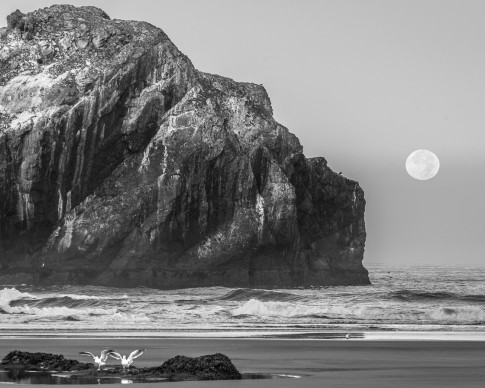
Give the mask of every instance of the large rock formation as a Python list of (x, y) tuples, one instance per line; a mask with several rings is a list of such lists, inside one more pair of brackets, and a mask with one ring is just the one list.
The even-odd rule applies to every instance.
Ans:
[(8, 28), (0, 29), (0, 280), (12, 282), (86, 284), (167, 288), (202, 286), (278, 286), (368, 284), (368, 273), (362, 265), (365, 239), (364, 194), (358, 183), (333, 172), (324, 158), (305, 159), (298, 138), (273, 119), (271, 104), (264, 87), (198, 71), (160, 29), (144, 22), (112, 20), (98, 8), (57, 5), (26, 14), (16, 11), (7, 18)]

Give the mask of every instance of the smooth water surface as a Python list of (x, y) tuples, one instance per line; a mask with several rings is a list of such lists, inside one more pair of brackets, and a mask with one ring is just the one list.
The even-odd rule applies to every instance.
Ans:
[[(151, 383), (174, 382), (172, 380), (161, 378), (147, 378), (143, 379), (134, 377), (120, 378), (111, 378), (105, 377), (99, 378), (94, 375), (89, 377), (77, 378), (63, 376), (59, 373), (39, 372), (14, 372), (0, 371), (0, 384), (40, 384), (57, 385), (102, 384), (120, 384), (143, 383)], [(244, 373), (242, 379), (260, 379), (291, 378), (299, 378), (302, 376), (292, 375), (273, 374), (251, 373)]]

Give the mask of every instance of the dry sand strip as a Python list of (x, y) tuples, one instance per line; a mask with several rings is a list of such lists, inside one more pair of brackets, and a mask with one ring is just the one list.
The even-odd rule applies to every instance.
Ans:
[(0, 358), (11, 350), (38, 351), (62, 354), (67, 358), (81, 359), (77, 352), (84, 350), (96, 351), (106, 348), (113, 348), (124, 353), (136, 348), (147, 348), (146, 353), (136, 361), (135, 366), (155, 366), (176, 355), (196, 356), (220, 352), (229, 356), (240, 371), (244, 373), (253, 372), (298, 375), (302, 378), (261, 380), (189, 382), (154, 384), (137, 384), (145, 388), (154, 387), (195, 388), (218, 387), (309, 387), (463, 387), (483, 387), (485, 379), (485, 341), (383, 341), (323, 340), (241, 339), (115, 339), (29, 338), (0, 339)]

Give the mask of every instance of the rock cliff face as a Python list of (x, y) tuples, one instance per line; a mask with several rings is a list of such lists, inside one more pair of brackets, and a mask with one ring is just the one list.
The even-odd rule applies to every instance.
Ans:
[(25, 14), (16, 11), (7, 18), (8, 27), (0, 30), (0, 280), (13, 282), (139, 286), (166, 288), (202, 286), (297, 286), (370, 283), (362, 263), (365, 241), (364, 196), (359, 184), (331, 171), (324, 158), (305, 159), (298, 138), (273, 119), (270, 101), (264, 87), (198, 71), (161, 30), (143, 22), (112, 20), (98, 8), (60, 5)]

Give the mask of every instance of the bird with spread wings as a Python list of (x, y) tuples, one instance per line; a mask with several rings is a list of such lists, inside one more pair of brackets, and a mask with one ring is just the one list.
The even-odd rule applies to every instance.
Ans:
[(132, 352), (131, 352), (129, 356), (127, 358), (126, 356), (116, 352), (110, 352), (109, 355), (111, 357), (120, 360), (124, 371), (127, 367), (129, 368), (133, 362), (135, 358), (139, 357), (140, 356), (144, 353), (146, 349), (139, 349)]
[(105, 365), (108, 358), (108, 355), (114, 352), (115, 351), (110, 349), (106, 349), (101, 352), (101, 353), (99, 357), (95, 356), (93, 353), (89, 352), (79, 352), (79, 354), (84, 355), (88, 355), (94, 358), (94, 363), (98, 365), (98, 369), (96, 370), (100, 370), (102, 365)]

